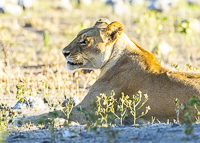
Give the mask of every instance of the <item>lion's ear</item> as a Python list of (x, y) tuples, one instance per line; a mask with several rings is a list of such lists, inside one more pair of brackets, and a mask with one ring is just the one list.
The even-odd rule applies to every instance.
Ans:
[(124, 28), (123, 24), (122, 24), (118, 22), (113, 22), (110, 24), (103, 30), (102, 31), (101, 33), (103, 37), (108, 39), (110, 42), (115, 41), (118, 37), (118, 36), (122, 34)]
[(108, 19), (104, 18), (100, 18), (98, 21), (97, 20), (94, 26), (94, 27), (99, 28), (105, 28), (106, 27), (111, 23)]

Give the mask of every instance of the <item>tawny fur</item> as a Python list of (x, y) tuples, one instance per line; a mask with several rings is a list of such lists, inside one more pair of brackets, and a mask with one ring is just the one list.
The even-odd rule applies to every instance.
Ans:
[[(151, 119), (152, 116), (157, 118), (162, 121), (167, 121), (167, 119), (176, 119), (176, 114), (175, 109), (174, 98), (178, 98), (181, 103), (187, 102), (193, 95), (200, 97), (200, 74), (183, 72), (171, 71), (162, 67), (157, 60), (154, 55), (140, 47), (127, 36), (123, 31), (123, 26), (121, 23), (117, 22), (110, 23), (107, 19), (101, 19), (92, 27), (81, 31), (78, 35), (68, 46), (63, 49), (64, 54), (66, 52), (71, 53), (66, 58), (67, 61), (78, 63), (76, 62), (82, 63), (82, 65), (75, 66), (67, 65), (69, 70), (73, 70), (81, 68), (85, 68), (100, 69), (101, 71), (100, 76), (91, 88), (86, 96), (78, 106), (80, 106), (88, 111), (92, 108), (90, 108), (91, 99), (96, 100), (96, 97), (101, 93), (110, 94), (111, 90), (114, 90), (116, 94), (116, 98), (120, 97), (122, 92), (131, 97), (132, 95), (136, 94), (139, 90), (143, 93), (148, 93), (149, 99), (146, 104), (150, 106), (151, 108), (147, 115), (143, 116), (144, 119)], [(73, 116), (73, 120), (80, 122), (82, 124), (87, 123), (86, 118), (74, 108), (72, 112)], [(80, 44), (81, 40), (85, 40), (85, 45)], [(83, 34), (86, 35), (84, 39), (81, 39)], [(145, 111), (145, 107), (139, 110), (141, 111)], [(75, 58), (79, 56), (79, 61)]]

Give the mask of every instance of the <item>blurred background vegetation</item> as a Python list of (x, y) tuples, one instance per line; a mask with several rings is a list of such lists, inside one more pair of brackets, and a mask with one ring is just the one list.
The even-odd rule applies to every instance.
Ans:
[[(114, 5), (107, 5), (101, 0), (94, 0), (89, 3), (79, 3), (75, 0), (65, 3), (61, 2), (65, 0), (58, 1), (54, 0), (34, 0), (31, 7), (26, 9), (20, 13), (16, 9), (11, 2), (8, 2), (11, 10), (7, 8), (7, 13), (0, 14), (1, 48), (0, 56), (2, 60), (11, 67), (25, 66), (53, 65), (58, 64), (58, 59), (61, 65), (65, 63), (64, 59), (60, 51), (74, 38), (79, 31), (92, 25), (101, 17), (107, 18), (111, 21), (119, 21), (125, 25), (125, 33), (143, 48), (157, 55), (158, 60), (170, 68), (172, 62), (176, 62), (183, 67), (187, 63), (193, 62), (191, 63), (197, 67), (199, 66), (200, 54), (196, 54), (200, 51), (199, 43), (200, 29), (200, 5), (190, 4), (185, 0), (178, 1), (176, 5), (167, 10), (160, 8), (163, 12), (158, 12), (161, 10), (150, 10), (145, 4), (141, 5), (137, 4), (131, 5), (127, 2), (124, 2), (122, 6), (116, 8)], [(122, 10), (124, 6), (127, 10)], [(69, 6), (63, 6), (71, 4)], [(15, 0), (7, 0), (11, 1)]]

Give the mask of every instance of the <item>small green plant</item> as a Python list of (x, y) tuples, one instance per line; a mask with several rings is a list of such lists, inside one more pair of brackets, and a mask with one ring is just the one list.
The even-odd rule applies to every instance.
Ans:
[(49, 128), (51, 136), (51, 142), (55, 142), (55, 131), (54, 133), (55, 129), (55, 118), (59, 117), (59, 115), (58, 111), (54, 110), (54, 111), (49, 113), (50, 118), (48, 118), (44, 121), (49, 125)]
[(49, 31), (45, 30), (43, 35), (43, 39), (45, 47), (47, 47), (49, 44), (50, 39), (49, 35)]
[(128, 106), (127, 105), (129, 96), (128, 95), (126, 96), (125, 97), (123, 92), (121, 93), (122, 95), (121, 99), (120, 97), (118, 104), (117, 102), (117, 110), (120, 114), (120, 116), (118, 116), (117, 113), (116, 115), (114, 111), (113, 113), (118, 119), (120, 119), (120, 123), (122, 126), (124, 118), (129, 115), (127, 114)]
[(177, 123), (179, 123), (179, 114), (181, 107), (180, 103), (179, 102), (178, 98), (176, 98), (175, 97), (174, 102), (176, 106), (175, 110), (177, 115)]
[(44, 95), (44, 99), (46, 100), (46, 96), (48, 95), (48, 85), (47, 84), (43, 79), (39, 84), (42, 90)]
[(67, 100), (69, 101), (65, 104), (65, 108), (67, 109), (63, 110), (61, 107), (61, 110), (63, 113), (67, 118), (66, 123), (69, 124), (70, 116), (72, 110), (74, 106), (74, 102), (73, 102), (71, 97)]
[(83, 108), (80, 106), (76, 107), (76, 110), (80, 112), (81, 114), (85, 116), (85, 117), (88, 121), (86, 128), (90, 127), (90, 130), (96, 131), (97, 127), (100, 123), (99, 119), (95, 113), (95, 112), (97, 109), (97, 105), (95, 101), (93, 100), (91, 100), (91, 104), (90, 105), (91, 109), (88, 113), (85, 108)]
[[(96, 102), (97, 106), (96, 115), (100, 115), (101, 116), (100, 119), (102, 123), (104, 121), (106, 126), (108, 126), (108, 120), (111, 119), (113, 120), (114, 119), (112, 115), (112, 114), (119, 119), (120, 119), (120, 124), (122, 125), (125, 117), (128, 116), (128, 109), (129, 109), (134, 118), (134, 125), (137, 119), (147, 114), (150, 109), (150, 105), (146, 107), (146, 111), (141, 113), (141, 115), (137, 116), (137, 110), (141, 109), (147, 101), (148, 99), (148, 95), (146, 94), (144, 94), (145, 98), (144, 102), (139, 106), (139, 105), (142, 99), (142, 93), (140, 90), (137, 95), (133, 95), (133, 99), (129, 99), (129, 96), (127, 95), (125, 96), (123, 92), (121, 93), (122, 95), (119, 99), (118, 103), (117, 101), (114, 97), (115, 93), (114, 91), (111, 91), (111, 94), (108, 96), (104, 94), (100, 94), (100, 96), (97, 96), (97, 100)], [(115, 108), (118, 110), (115, 112)], [(117, 113), (118, 111), (119, 115)], [(117, 108), (115, 107), (116, 106), (117, 106)], [(139, 107), (137, 108), (138, 105)]]
[[(98, 130), (97, 130), (100, 125), (107, 128), (101, 128), (101, 131), (104, 131), (107, 135), (107, 142), (113, 142), (114, 138), (117, 136), (118, 136), (119, 131), (117, 130), (112, 130), (111, 126), (112, 125), (108, 123), (111, 123), (114, 119), (114, 115), (108, 110), (112, 109), (111, 110), (115, 108), (111, 107), (112, 106), (114, 105), (114, 101), (116, 101), (116, 99), (114, 99), (114, 95), (115, 95), (114, 91), (111, 91), (110, 97), (109, 95), (108, 97), (104, 94), (100, 94), (97, 101), (91, 100), (91, 110), (90, 112), (86, 112), (85, 108), (77, 107), (77, 110), (87, 118), (89, 122), (86, 125), (86, 129), (89, 129), (89, 131), (93, 131), (97, 134), (98, 134)], [(103, 104), (99, 103), (103, 100), (101, 99), (105, 99)], [(94, 138), (96, 142), (96, 135)], [(100, 114), (100, 118), (98, 117)], [(96, 112), (100, 111), (99, 112), (99, 113)], [(99, 124), (102, 123), (104, 124)]]
[[(198, 115), (199, 117), (200, 113), (198, 108), (200, 105), (200, 101), (196, 96), (192, 96), (194, 97), (191, 97), (189, 101), (186, 103), (184, 103), (182, 107), (184, 115), (184, 120), (185, 126), (184, 133), (187, 134), (193, 134), (193, 126), (192, 124), (194, 120), (195, 114)], [(196, 113), (195, 113), (194, 108), (196, 109)]]
[[(140, 116), (136, 116), (136, 111), (142, 108), (146, 102), (147, 102), (148, 98), (147, 94), (144, 94), (145, 98), (142, 104), (139, 106), (139, 103), (142, 101), (142, 93), (140, 90), (137, 95), (133, 95), (133, 99), (129, 99), (128, 95), (125, 96), (123, 92), (122, 95), (119, 99), (118, 101), (113, 97), (115, 97), (115, 93), (112, 89), (111, 94), (107, 96), (106, 94), (102, 93), (98, 96), (96, 101), (91, 100), (91, 111), (89, 112), (79, 106), (76, 108), (81, 114), (85, 115), (89, 122), (85, 127), (90, 129), (90, 131), (95, 131), (97, 134), (97, 128), (100, 124), (100, 122), (103, 127), (109, 127), (104, 130), (107, 134), (108, 138), (108, 142), (112, 141), (118, 134), (118, 131), (114, 131), (110, 129), (111, 125), (111, 124), (114, 120), (116, 118), (120, 119), (120, 124), (123, 125), (123, 121), (126, 116), (128, 116), (129, 109), (131, 113), (134, 117), (134, 125), (136, 120), (137, 119), (147, 114), (150, 109), (149, 105), (146, 107), (146, 111), (142, 112)], [(138, 106), (140, 107), (136, 108)], [(115, 111), (116, 108), (116, 113)]]
[(191, 63), (187, 64), (186, 65), (187, 71), (196, 71), (200, 69), (198, 67), (194, 67)]
[(55, 129), (55, 119), (61, 116), (59, 115), (58, 111), (54, 110), (53, 112), (49, 112), (48, 117), (49, 118), (40, 118), (39, 122), (38, 120), (38, 125), (42, 125), (47, 124), (50, 131), (51, 137), (51, 141), (52, 143), (55, 142), (55, 136), (56, 138)]
[(7, 128), (8, 124), (14, 116), (14, 114), (13, 109), (7, 106), (7, 104), (0, 104), (0, 143), (3, 139), (3, 135)]
[[(146, 106), (146, 111), (141, 113), (141, 115), (137, 116), (137, 110), (141, 109), (148, 100), (148, 95), (146, 94), (144, 94), (145, 99), (144, 99), (143, 103), (139, 106), (139, 105), (142, 100), (142, 92), (140, 91), (138, 91), (138, 94), (134, 95), (133, 96), (132, 100), (129, 100), (128, 105), (128, 106), (130, 110), (130, 112), (134, 118), (134, 124), (135, 124), (137, 119), (147, 114), (150, 109), (151, 109), (150, 106)], [(138, 105), (139, 107), (137, 108)]]
[(116, 142), (114, 140), (119, 134), (119, 130), (113, 130), (111, 126), (109, 125), (108, 127), (104, 129), (104, 131), (107, 135), (107, 142), (111, 143), (109, 142)]
[[(100, 96), (97, 96), (97, 102), (96, 100), (97, 110), (95, 112), (96, 115), (100, 115), (99, 121), (100, 119), (101, 123), (104, 123), (105, 121), (105, 125), (107, 128), (108, 124), (109, 122), (110, 124), (109, 120), (112, 120), (110, 121), (114, 120), (112, 115), (115, 114), (114, 106), (116, 101), (116, 99), (114, 97), (115, 94), (114, 91), (111, 91), (111, 94), (108, 96), (104, 94), (100, 94)], [(116, 114), (115, 116), (117, 116)]]
[[(181, 104), (180, 105), (180, 101), (176, 98), (175, 97), (174, 102), (176, 106), (175, 110), (177, 115), (177, 121), (179, 124), (179, 115), (180, 109), (183, 109), (184, 119), (185, 126), (184, 133), (187, 134), (192, 134), (193, 132), (193, 126), (192, 124), (194, 120), (195, 114), (198, 116), (200, 115), (200, 110), (198, 109), (200, 105), (200, 101), (196, 96), (192, 96), (194, 97), (191, 97), (189, 101), (185, 103)], [(196, 111), (194, 110), (195, 108), (196, 110)], [(196, 119), (198, 119), (197, 117)]]
[[(119, 100), (119, 102), (116, 101), (118, 100), (114, 98), (115, 94), (116, 93), (112, 90), (109, 96), (108, 96), (105, 94), (104, 93), (99, 96), (97, 96), (97, 102), (96, 100), (97, 108), (97, 109), (95, 113), (96, 115), (100, 115), (101, 117), (98, 119), (102, 122), (101, 123), (105, 122), (105, 126), (108, 126), (108, 123), (111, 123), (114, 119), (114, 117), (117, 117), (120, 121), (121, 126), (123, 123), (124, 118), (127, 116), (127, 108), (126, 103), (128, 98), (124, 96), (124, 93), (122, 93), (122, 97)], [(115, 112), (115, 108), (117, 105), (117, 111), (119, 114), (119, 115)]]
[(173, 67), (177, 70), (179, 71), (179, 64), (175, 63), (173, 63), (172, 62), (171, 67)]
[(12, 108), (8, 107), (7, 104), (3, 105), (5, 104), (1, 104), (0, 107), (0, 122), (1, 130), (4, 130), (10, 120), (14, 117), (14, 113)]
[(30, 105), (28, 100), (27, 100), (28, 99), (24, 97), (27, 97), (25, 96), (32, 95), (32, 90), (31, 89), (24, 81), (20, 80), (20, 81), (16, 86), (17, 90), (17, 94), (16, 98), (18, 101), (19, 99), (22, 104), (24, 101), (25, 100), (27, 101), (29, 109), (30, 107)]
[(58, 111), (55, 110), (51, 112), (50, 111), (47, 118), (40, 118), (40, 120), (38, 122), (39, 125), (44, 125), (45, 123), (51, 125), (49, 126), (54, 127), (55, 123), (55, 119), (59, 117), (59, 115)]
[[(90, 131), (93, 131), (97, 134), (98, 131), (97, 131), (99, 124), (100, 126), (100, 121), (98, 117), (97, 116), (96, 114), (95, 116), (95, 112), (97, 109), (97, 105), (95, 101), (93, 100), (91, 100), (91, 105), (90, 103), (91, 108), (90, 112), (88, 112), (84, 109), (86, 108), (81, 108), (81, 106), (76, 107), (76, 110), (80, 112), (81, 114), (85, 116), (85, 117), (88, 121), (88, 123), (86, 125), (86, 129)], [(96, 134), (94, 137), (95, 142), (94, 140), (95, 143), (96, 140)]]

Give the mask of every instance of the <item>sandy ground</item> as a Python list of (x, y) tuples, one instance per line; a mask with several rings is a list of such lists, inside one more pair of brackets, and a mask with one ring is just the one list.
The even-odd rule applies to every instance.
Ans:
[(157, 124), (152, 124), (134, 127), (132, 126), (113, 126), (110, 128), (98, 128), (96, 132), (87, 130), (84, 126), (80, 125), (76, 125), (55, 129), (53, 134), (49, 129), (35, 127), (31, 127), (30, 129), (21, 128), (10, 131), (7, 135), (6, 141), (10, 143), (49, 143), (53, 142), (58, 143), (76, 143), (81, 142), (79, 143), (92, 142), (111, 142), (120, 143), (124, 142), (131, 143), (173, 143), (171, 142), (180, 143), (184, 142), (199, 143), (200, 141), (200, 124), (194, 124), (194, 135), (187, 135), (183, 133), (184, 125), (180, 125), (175, 123), (170, 124), (160, 123), (155, 123)]

